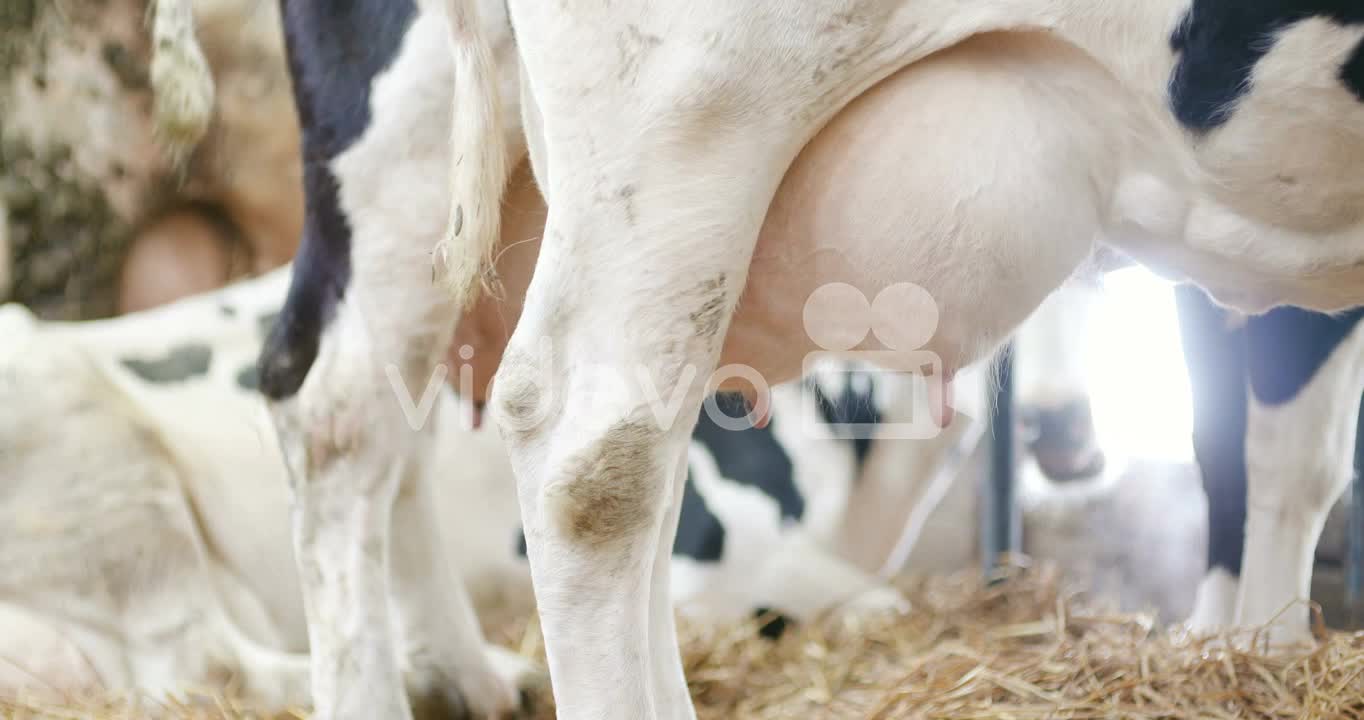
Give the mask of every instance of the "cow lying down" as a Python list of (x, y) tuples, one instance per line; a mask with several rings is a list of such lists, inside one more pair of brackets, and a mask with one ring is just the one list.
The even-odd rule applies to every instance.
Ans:
[[(255, 387), (254, 358), (288, 288), (286, 269), (217, 292), (119, 319), (75, 324), (41, 323), (19, 305), (0, 308), (0, 406), (0, 567), (0, 697), (34, 693), (51, 696), (94, 689), (147, 694), (234, 683), (247, 698), (265, 706), (306, 705), (309, 699), (305, 613), (289, 542), (289, 485), (276, 440)], [(902, 600), (876, 577), (918, 505), (930, 505), (938, 490), (904, 476), (906, 467), (930, 468), (969, 439), (972, 420), (930, 442), (809, 438), (804, 423), (893, 421), (909, 410), (908, 377), (867, 375), (841, 367), (775, 390), (771, 424), (729, 433), (725, 418), (703, 415), (690, 453), (690, 477), (675, 550), (673, 597), (683, 611), (702, 618), (740, 618), (767, 607), (797, 619), (849, 602), (895, 608)], [(485, 606), (506, 603), (530, 583), (523, 559), (516, 554), (519, 520), (509, 465), (494, 429), (473, 429), (456, 394), (442, 387), (428, 421), (437, 424), (433, 458), (409, 462), (407, 473), (459, 467), (434, 484), (444, 544), (437, 548), (392, 547), (391, 565), (402, 568), (412, 553), (430, 552), (452, 558)], [(412, 632), (405, 650), (409, 675), (420, 671), (421, 636)], [(421, 498), (403, 495), (396, 502), (398, 523)], [(492, 653), (513, 674), (523, 662), (507, 651)]]

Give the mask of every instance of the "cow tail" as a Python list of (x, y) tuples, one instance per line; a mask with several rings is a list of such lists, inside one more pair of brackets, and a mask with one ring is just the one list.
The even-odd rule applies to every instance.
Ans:
[(478, 16), (477, 0), (448, 0), (447, 11), (454, 62), (454, 80), (450, 186), (451, 205), (446, 232), (436, 254), (437, 267), (444, 270), (444, 280), (454, 300), (467, 308), (491, 279), (493, 254), (500, 236), (501, 199), (508, 177), (507, 150), (500, 110), (497, 71), (492, 50)]

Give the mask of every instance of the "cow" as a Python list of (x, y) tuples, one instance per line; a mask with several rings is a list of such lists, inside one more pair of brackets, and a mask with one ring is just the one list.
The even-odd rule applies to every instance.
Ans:
[[(389, 507), (400, 486), (394, 463), (430, 442), (396, 433), (400, 418), (377, 397), (388, 376), (421, 385), (446, 350), (454, 320), (491, 278), (508, 176), (526, 157), (548, 208), (540, 259), (493, 383), (491, 402), (510, 450), (557, 707), (562, 718), (694, 717), (679, 660), (668, 588), (686, 446), (708, 391), (748, 386), (714, 370), (741, 366), (769, 385), (796, 377), (807, 353), (872, 353), (884, 365), (927, 370), (937, 424), (950, 423), (953, 373), (986, 354), (1101, 244), (1210, 292), (1218, 302), (1255, 314), (1285, 303), (1330, 312), (1364, 303), (1364, 234), (1359, 227), (1364, 81), (1358, 8), (1330, 2), (1191, 0), (1112, 4), (1041, 0), (955, 4), (868, 0), (669, 3), (536, 2), (358, 3), (342, 12), (292, 0), (282, 7), (305, 158), (305, 226), (289, 300), (261, 355), (261, 377), (292, 473), (296, 545), (313, 643), (312, 687), (319, 717), (404, 717), (383, 561), (389, 544), (430, 543), (431, 522), (389, 523)], [(437, 565), (422, 569), (420, 587), (395, 582), (395, 602), (433, 617), (433, 646), (468, 649), (468, 629), (420, 598), (448, 596), (457, 582)], [(436, 663), (475, 710), (510, 711), (515, 694), (484, 664), (454, 649)], [(749, 393), (760, 418), (764, 393)]]
[[(0, 327), (9, 340), (0, 359), (0, 396), (9, 410), (0, 421), (0, 543), (7, 570), (0, 586), (0, 698), (37, 695), (53, 701), (90, 692), (134, 692), (148, 702), (192, 688), (231, 685), (262, 709), (301, 706), (308, 702), (307, 634), (298, 579), (289, 554), (276, 551), (289, 535), (286, 472), (257, 388), (254, 359), (283, 302), (291, 274), (287, 268), (229, 288), (114, 320), (73, 323), (42, 322), (22, 306), (0, 306)], [(929, 469), (953, 444), (894, 443), (869, 437), (811, 441), (800, 433), (808, 422), (830, 427), (895, 420), (911, 410), (899, 376), (874, 377), (856, 366), (838, 366), (774, 390), (770, 424), (732, 431), (736, 399), (721, 395), (695, 432), (677, 541), (673, 604), (694, 620), (715, 622), (776, 613), (765, 633), (839, 607), (897, 609), (905, 602), (878, 574), (891, 548), (877, 537), (896, 539), (921, 497), (901, 492), (898, 511), (882, 496), (872, 512), (852, 498), (888, 485), (909, 486), (899, 471), (912, 461)], [(458, 461), (468, 468), (454, 483), (431, 483), (437, 516), (449, 526), (437, 551), (457, 562), (479, 611), (529, 610), (519, 591), (528, 586), (526, 563), (513, 552), (519, 519), (510, 468), (495, 429), (465, 422), (469, 404), (445, 386), (436, 397), (433, 457), (410, 459), (410, 472), (425, 476)], [(529, 663), (491, 645), (486, 650), (500, 668), (531, 684), (536, 676)], [(403, 639), (407, 683), (419, 691), (422, 646), (416, 634)], [(392, 564), (399, 568), (432, 548), (393, 548)], [(422, 496), (411, 492), (395, 500), (398, 517), (410, 515)], [(467, 328), (488, 320), (476, 316), (463, 321)], [(862, 531), (847, 541), (848, 526)]]
[[(1219, 307), (1196, 287), (1175, 288), (1184, 357), (1192, 390), (1193, 447), (1206, 498), (1207, 570), (1196, 592), (1186, 628), (1199, 635), (1260, 626), (1276, 618), (1265, 638), (1273, 646), (1301, 645), (1312, 639), (1308, 618), (1313, 554), (1330, 510), (1346, 488), (1355, 469), (1358, 398), (1364, 387), (1364, 333), (1357, 332), (1360, 309), (1332, 316), (1283, 307), (1258, 316), (1243, 317)], [(1093, 278), (1084, 278), (1053, 294), (1020, 330), (1019, 393), (1028, 446), (1041, 473), (1055, 483), (1100, 482), (1110, 479), (1089, 412), (1089, 394), (1079, 348), (1096, 301)], [(1240, 582), (1245, 553), (1252, 558), (1245, 583)], [(1249, 488), (1257, 496), (1247, 513)]]
[(1309, 607), (1301, 601), (1311, 597), (1314, 556), (1330, 510), (1343, 494), (1355, 472), (1360, 397), (1364, 392), (1364, 330), (1359, 329), (1364, 309), (1331, 315), (1280, 307), (1262, 315), (1240, 318), (1218, 306), (1197, 288), (1177, 289), (1184, 351), (1193, 393), (1194, 448), (1209, 502), (1207, 572), (1199, 586), (1189, 627), (1202, 634), (1232, 627), (1262, 624), (1267, 618), (1283, 617), (1270, 628), (1270, 641), (1281, 644), (1309, 642)]

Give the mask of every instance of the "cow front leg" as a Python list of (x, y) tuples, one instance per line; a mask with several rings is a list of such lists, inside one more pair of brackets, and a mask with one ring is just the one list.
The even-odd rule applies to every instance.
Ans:
[(1329, 511), (1352, 479), (1357, 415), (1364, 381), (1364, 311), (1356, 310), (1342, 316), (1326, 316), (1292, 308), (1280, 308), (1247, 321), (1251, 396), (1248, 403), (1248, 429), (1246, 443), (1248, 492), (1245, 554), (1237, 611), (1237, 624), (1247, 628), (1269, 625), (1268, 641), (1273, 647), (1310, 642), (1308, 601), (1316, 545)]
[(1212, 634), (1229, 628), (1236, 621), (1236, 606), (1245, 540), (1247, 481), (1246, 454), (1247, 394), (1246, 332), (1228, 311), (1216, 305), (1200, 288), (1184, 285), (1175, 289), (1182, 344), (1192, 397), (1193, 447), (1207, 502), (1207, 570), (1195, 593), (1194, 608), (1186, 624), (1195, 634)]

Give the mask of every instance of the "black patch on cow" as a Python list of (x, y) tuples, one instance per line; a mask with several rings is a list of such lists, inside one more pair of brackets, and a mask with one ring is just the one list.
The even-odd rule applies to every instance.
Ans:
[[(1194, 0), (1193, 4), (1172, 35), (1170, 43), (1178, 58), (1170, 79), (1170, 102), (1174, 115), (1185, 126), (1196, 131), (1208, 131), (1224, 123), (1234, 110), (1237, 101), (1249, 91), (1251, 74), (1256, 63), (1272, 49), (1278, 33), (1288, 26), (1311, 17), (1323, 17), (1340, 24), (1364, 24), (1364, 3), (1357, 0)], [(1364, 100), (1364, 47), (1358, 47), (1338, 72), (1342, 83), (1358, 97)]]
[(524, 558), (528, 556), (528, 544), (523, 530), (517, 529), (516, 545), (515, 549), (517, 555)]
[(1364, 39), (1356, 46), (1342, 67), (1340, 76), (1341, 80), (1360, 102), (1364, 102)]
[(121, 359), (121, 364), (130, 371), (147, 382), (158, 384), (178, 383), (207, 374), (212, 361), (212, 350), (208, 345), (193, 343), (174, 347), (160, 358), (150, 359), (127, 357)]
[(261, 391), (275, 400), (296, 394), (316, 358), (323, 328), (330, 320), (350, 278), (351, 225), (340, 208), (338, 182), (328, 164), (362, 135), (370, 122), (370, 93), (373, 80), (393, 61), (417, 10), (412, 0), (355, 0), (337, 3), (281, 0), (287, 55), (301, 131), (305, 201), (304, 228), (285, 305), (264, 344), (259, 358)]
[[(713, 457), (720, 473), (733, 482), (757, 488), (774, 499), (778, 505), (783, 518), (797, 520), (803, 516), (805, 505), (804, 500), (794, 482), (794, 473), (791, 460), (774, 435), (772, 425), (762, 429), (751, 427), (741, 430), (730, 430), (718, 425), (703, 408), (692, 438), (702, 443)], [(749, 411), (743, 396), (737, 393), (717, 393), (715, 397), (717, 408), (730, 418), (741, 418)], [(776, 423), (781, 419), (773, 418), (772, 423)]]
[(247, 391), (253, 392), (259, 389), (259, 374), (257, 365), (253, 363), (242, 368), (236, 375), (235, 380), (238, 386)]
[(1242, 328), (1228, 329), (1228, 315), (1199, 288), (1183, 285), (1176, 288), (1182, 345), (1191, 388), (1194, 451), (1208, 502), (1208, 570), (1220, 568), (1237, 578), (1241, 573), (1247, 505), (1247, 476), (1245, 438), (1247, 429), (1247, 401), (1246, 334)]
[(1251, 388), (1260, 402), (1271, 405), (1279, 405), (1292, 401), (1311, 380), (1336, 347), (1349, 335), (1364, 314), (1364, 307), (1337, 315), (1327, 315), (1290, 307), (1279, 307), (1263, 315), (1251, 317), (1247, 322), (1248, 362)]
[(766, 639), (775, 641), (783, 635), (792, 622), (787, 616), (767, 608), (757, 608), (754, 612), (754, 617), (758, 624), (758, 632), (760, 636)]
[(817, 382), (806, 379), (807, 389), (813, 392), (819, 411), (824, 422), (832, 427), (836, 436), (848, 435), (853, 448), (856, 462), (859, 469), (864, 465), (871, 449), (872, 439), (861, 432), (855, 434), (851, 432), (839, 433), (838, 428), (849, 424), (864, 425), (882, 423), (882, 417), (875, 403), (874, 378), (866, 376), (866, 392), (859, 392), (853, 388), (852, 375), (866, 375), (861, 373), (850, 373), (840, 394), (835, 397), (829, 397)]
[(689, 471), (684, 489), (678, 529), (673, 546), (673, 554), (688, 557), (700, 562), (718, 562), (723, 555), (726, 535), (724, 527), (712, 512), (696, 489), (694, 479)]

